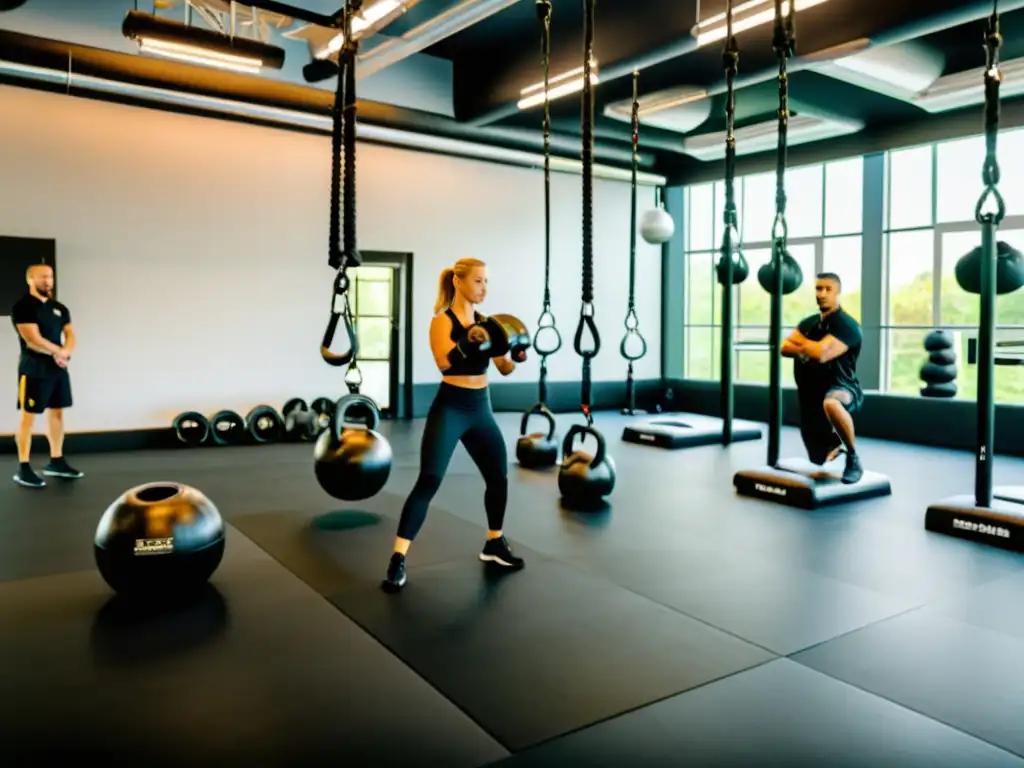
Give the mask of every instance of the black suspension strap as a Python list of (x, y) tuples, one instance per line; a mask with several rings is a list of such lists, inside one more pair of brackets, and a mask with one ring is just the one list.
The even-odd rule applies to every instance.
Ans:
[(739, 248), (739, 238), (735, 192), (736, 141), (735, 134), (735, 82), (738, 71), (739, 59), (738, 43), (733, 32), (733, 0), (726, 0), (726, 43), (723, 53), (723, 64), (726, 75), (727, 92), (726, 105), (725, 197), (723, 219), (724, 228), (721, 250), (721, 261), (722, 309), (722, 314), (720, 410), (723, 421), (722, 445), (731, 445), (733, 433), (734, 397), (733, 384), (733, 306), (735, 267), (735, 255)]
[(773, 44), (778, 60), (779, 105), (778, 114), (778, 137), (776, 171), (776, 211), (772, 231), (773, 248), (772, 259), (772, 286), (770, 320), (770, 378), (772, 390), (770, 394), (768, 456), (769, 466), (776, 466), (780, 453), (782, 416), (781, 373), (783, 257), (786, 252), (788, 229), (786, 218), (787, 196), (785, 186), (785, 178), (788, 161), (788, 134), (789, 112), (788, 61), (795, 53), (795, 41), (794, 2), (787, 3), (787, 11), (783, 11), (783, 0), (775, 0), (775, 16)]
[[(543, 106), (544, 202), (545, 269), (543, 303), (534, 340), (534, 347), (540, 357), (539, 398), (538, 406), (544, 406), (547, 398), (547, 358), (557, 352), (562, 346), (562, 340), (551, 306), (550, 274), (551, 268), (551, 154), (550, 150), (551, 128), (551, 113), (549, 95), (552, 5), (551, 0), (536, 0), (535, 9), (542, 26), (542, 53), (544, 97)], [(543, 336), (554, 336), (550, 342), (544, 343)]]
[(1002, 44), (997, 0), (993, 0), (993, 9), (986, 32), (985, 108), (984, 127), (986, 150), (982, 173), (984, 188), (975, 208), (975, 218), (982, 229), (977, 385), (977, 448), (975, 474), (975, 502), (978, 507), (992, 507), (992, 460), (995, 432), (994, 349), (996, 319), (997, 269), (997, 231), (1006, 214), (1005, 201), (999, 190), (1000, 170), (997, 155), (997, 143), (1000, 119), (1000, 86), (1002, 79), (1000, 68), (1000, 51)]
[[(620, 354), (628, 361), (627, 378), (627, 404), (624, 410), (629, 414), (635, 413), (635, 396), (634, 363), (645, 356), (648, 348), (646, 340), (639, 330), (639, 320), (635, 307), (636, 258), (637, 232), (637, 183), (638, 161), (639, 121), (639, 71), (634, 70), (633, 76), (632, 126), (631, 215), (628, 304), (624, 325), (626, 330), (620, 345)], [(629, 353), (630, 339), (639, 340), (639, 350), (634, 353)]]
[[(581, 106), (582, 159), (582, 226), (583, 230), (582, 303), (580, 317), (574, 340), (575, 351), (582, 359), (581, 392), (581, 409), (587, 419), (588, 426), (594, 425), (591, 410), (591, 361), (599, 353), (601, 342), (594, 316), (593, 291), (593, 165), (594, 143), (594, 96), (591, 82), (594, 40), (594, 20), (596, 0), (584, 0), (584, 51), (583, 82)], [(592, 345), (588, 348), (584, 343), (584, 335), (588, 331), (592, 339)]]
[[(345, 378), (351, 392), (357, 392), (362, 380), (356, 361), (358, 343), (354, 320), (349, 301), (350, 280), (347, 271), (348, 267), (361, 263), (357, 248), (356, 225), (356, 78), (355, 66), (358, 44), (352, 33), (352, 21), (361, 9), (363, 0), (348, 0), (344, 10), (344, 42), (339, 58), (339, 75), (333, 108), (330, 227), (328, 263), (336, 272), (333, 288), (330, 319), (321, 344), (321, 355), (325, 362), (334, 367), (350, 365)], [(348, 340), (348, 351), (338, 355), (330, 350), (338, 325), (343, 320)]]

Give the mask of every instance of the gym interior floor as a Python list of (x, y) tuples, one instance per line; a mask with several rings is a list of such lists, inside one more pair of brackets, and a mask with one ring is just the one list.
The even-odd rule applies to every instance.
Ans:
[[(409, 584), (400, 596), (379, 590), (403, 497), (415, 481), (422, 421), (385, 424), (397, 461), (385, 491), (365, 502), (342, 506), (322, 493), (312, 475), (310, 444), (75, 456), (86, 479), (35, 491), (0, 483), (0, 657), (0, 763), (27, 766), (55, 756), (97, 756), (152, 765), (272, 765), (535, 766), (900, 766), (904, 768), (1024, 766), (1024, 732), (1017, 719), (1024, 688), (1024, 614), (1017, 610), (1024, 587), (1024, 557), (924, 531), (923, 515), (928, 502), (973, 488), (971, 455), (864, 439), (865, 465), (890, 473), (893, 496), (810, 513), (733, 495), (732, 471), (764, 462), (764, 442), (671, 451), (618, 442), (625, 417), (604, 413), (597, 416), (619, 470), (610, 512), (585, 517), (560, 510), (555, 476), (512, 468), (507, 534), (528, 562), (525, 571), (496, 578), (476, 558), (484, 537), (481, 480), (461, 447), (410, 558)], [(93, 567), (92, 536), (102, 510), (127, 487), (153, 480), (181, 480), (207, 492), (230, 524), (225, 558), (201, 604), (148, 618), (125, 615)], [(1023, 482), (1024, 461), (999, 457), (996, 482)], [(782, 455), (801, 455), (799, 436), (786, 429)], [(513, 446), (519, 415), (498, 414)]]

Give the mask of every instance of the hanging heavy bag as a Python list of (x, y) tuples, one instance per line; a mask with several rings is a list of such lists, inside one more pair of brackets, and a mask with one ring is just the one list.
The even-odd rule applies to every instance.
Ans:
[[(739, 248), (732, 252), (733, 266), (733, 270), (732, 285), (738, 285), (744, 282), (749, 276), (749, 265)], [(717, 281), (720, 285), (724, 285), (727, 279), (728, 262), (724, 254), (719, 257), (716, 266), (716, 275)]]
[(379, 408), (372, 399), (364, 395), (350, 394), (338, 400), (331, 425), (318, 437), (314, 453), (316, 478), (325, 492), (336, 499), (354, 501), (370, 498), (381, 490), (389, 478), (393, 457), (392, 449), (385, 437), (376, 431), (380, 422)]
[[(522, 416), (521, 423), (520, 437), (517, 442), (516, 451), (517, 459), (520, 465), (527, 469), (539, 469), (553, 467), (558, 461), (557, 426), (555, 417), (543, 403), (537, 403)], [(541, 415), (547, 422), (548, 428), (546, 432), (539, 432), (527, 433), (528, 420), (534, 415)]]
[[(1003, 241), (997, 241), (996, 282), (996, 294), (1001, 295), (1012, 293), (1024, 286), (1024, 256), (1017, 250)], [(955, 267), (955, 277), (958, 284), (965, 292), (976, 295), (980, 293), (982, 254), (982, 247), (978, 246), (959, 260)]]
[[(782, 252), (782, 295), (789, 295), (798, 290), (803, 281), (803, 273), (799, 264), (785, 248)], [(774, 258), (760, 267), (757, 274), (758, 281), (762, 288), (769, 293), (773, 292), (774, 264)]]

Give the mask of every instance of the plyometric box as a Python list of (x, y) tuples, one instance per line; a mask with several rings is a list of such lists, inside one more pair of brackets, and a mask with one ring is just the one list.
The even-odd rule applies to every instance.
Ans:
[(33, 264), (47, 264), (53, 267), (55, 279), (54, 297), (57, 296), (56, 282), (57, 276), (56, 253), (56, 241), (52, 239), (26, 238), (22, 237), (0, 236), (0, 316), (9, 316), (14, 305), (26, 292), (25, 272)]

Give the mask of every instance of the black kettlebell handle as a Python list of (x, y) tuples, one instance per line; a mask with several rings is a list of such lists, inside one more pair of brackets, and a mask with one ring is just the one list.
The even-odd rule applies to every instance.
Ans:
[(563, 442), (563, 456), (570, 456), (573, 452), (573, 440), (578, 434), (584, 438), (588, 435), (593, 436), (597, 443), (597, 448), (589, 467), (596, 467), (604, 462), (606, 450), (606, 443), (602, 434), (595, 428), (591, 426), (575, 424), (571, 426)]
[(379, 407), (372, 398), (362, 394), (350, 394), (344, 396), (337, 401), (332, 421), (335, 438), (340, 440), (340, 436), (343, 430), (348, 412), (354, 408), (359, 407), (368, 409), (371, 414), (370, 424), (366, 425), (367, 429), (372, 431), (378, 429), (380, 422), (380, 414)]
[(538, 402), (531, 407), (528, 411), (524, 413), (521, 422), (520, 436), (526, 436), (529, 418), (534, 415), (539, 415), (543, 417), (547, 420), (549, 427), (547, 437), (548, 440), (552, 440), (555, 435), (557, 427), (556, 421), (554, 416), (544, 403)]

